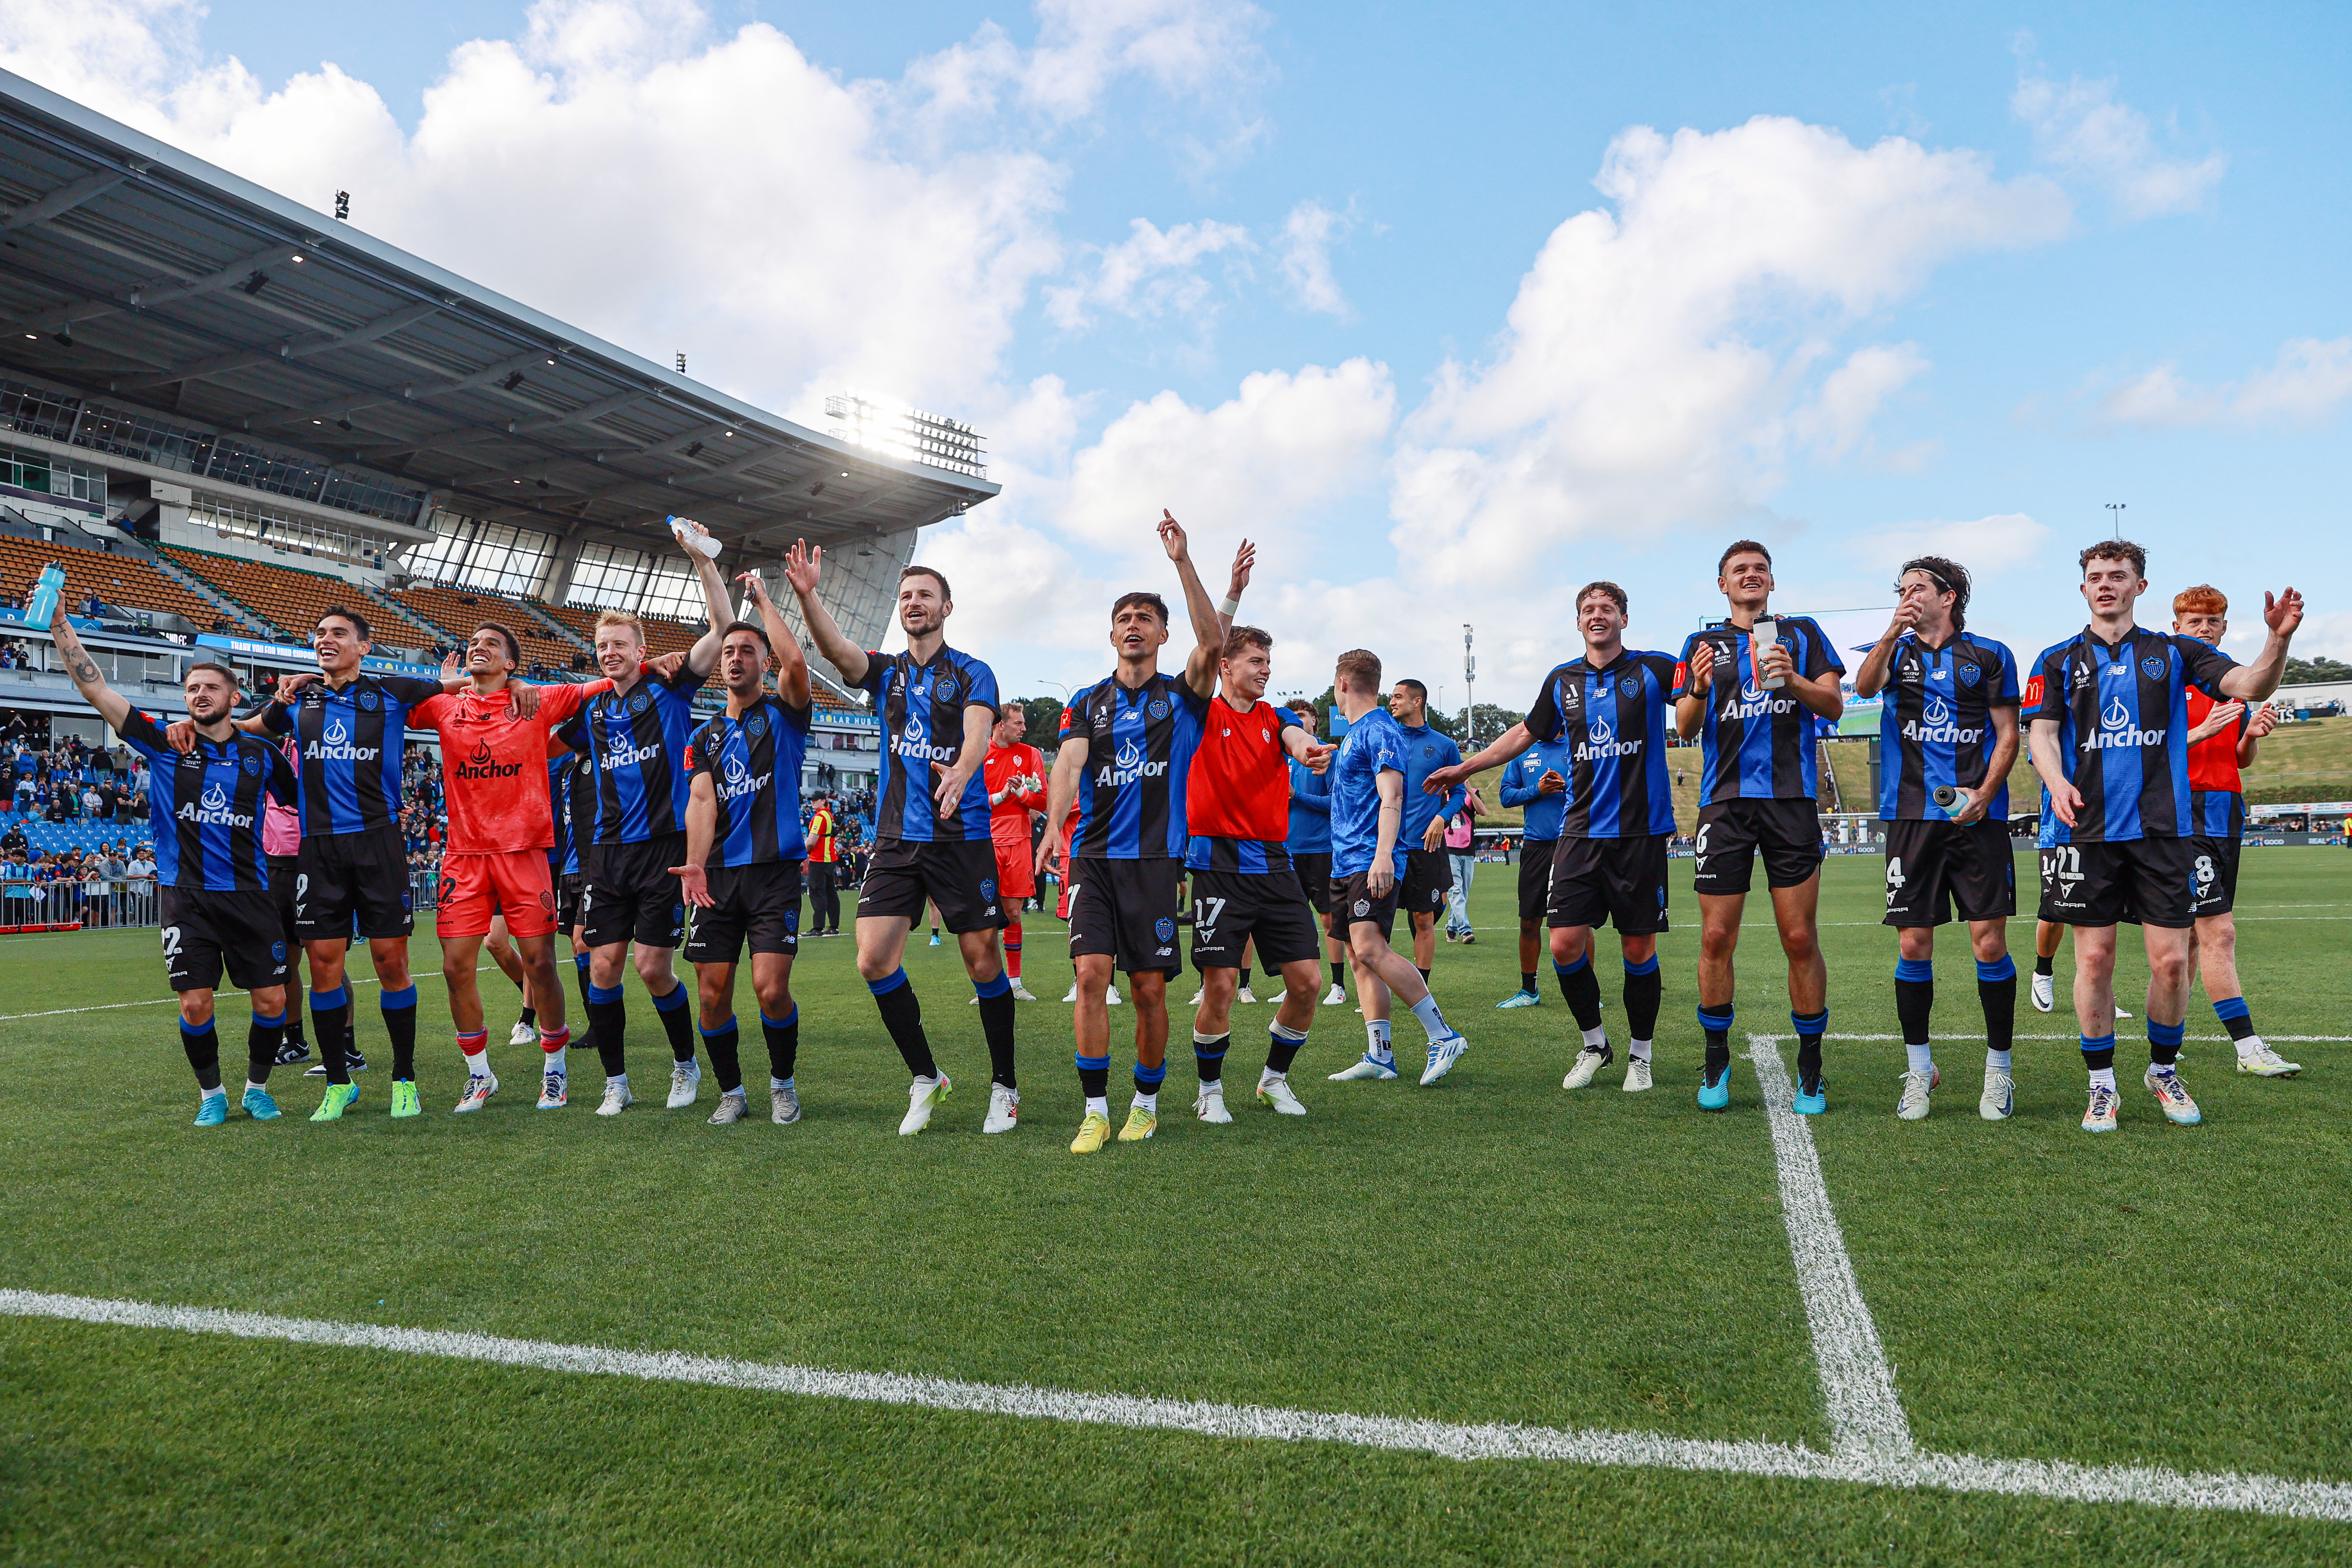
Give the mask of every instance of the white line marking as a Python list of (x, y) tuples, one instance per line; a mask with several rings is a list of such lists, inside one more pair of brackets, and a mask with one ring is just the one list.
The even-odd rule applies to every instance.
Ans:
[[(2266, 1042), (2294, 1043), (2352, 1043), (2351, 1036), (2276, 1035), (2265, 1034), (2261, 1037)], [(1844, 1041), (1896, 1041), (1904, 1038), (1898, 1033), (1832, 1033), (1824, 1035), (1824, 1040)], [(2015, 1034), (2013, 1040), (2030, 1041), (2080, 1041), (2080, 1033), (2063, 1034)], [(1983, 1036), (1931, 1036), (1932, 1040), (1954, 1044), (1982, 1043)], [(2229, 1043), (2231, 1036), (2184, 1036), (2184, 1043)]]
[(849, 1401), (1244, 1439), (1337, 1443), (1370, 1448), (1425, 1453), (1463, 1461), (1531, 1459), (2039, 1497), (2080, 1503), (2121, 1502), (2199, 1510), (2221, 1510), (2352, 1523), (2352, 1485), (2258, 1475), (2183, 1473), (2146, 1467), (2084, 1467), (2057, 1462), (1868, 1449), (1826, 1454), (1801, 1446), (1685, 1438), (1662, 1435), (1500, 1425), (1458, 1426), (1437, 1421), (1163, 1399), (619, 1350), (599, 1347), (0, 1289), (0, 1314), (438, 1357), (562, 1374), (626, 1377)]
[(1792, 1090), (1774, 1038), (1751, 1035), (1749, 1054), (1766, 1103), (1787, 1228), (1808, 1318), (1835, 1454), (1906, 1458), (1914, 1453), (1913, 1441), (1873, 1319), (1860, 1291), (1821, 1172), (1809, 1125), (1790, 1106)]
[[(165, 1004), (178, 1002), (176, 995), (121, 1003), (95, 1005), (0, 1016), (0, 1021), (11, 1021)], [(351, 977), (346, 974), (346, 986), (379, 985), (381, 980), (373, 976), (362, 978)], [(437, 970), (412, 973), (412, 980), (446, 979), (446, 976)], [(230, 989), (215, 991), (216, 999), (241, 997), (250, 993)], [(486, 964), (478, 967), (477, 973), (487, 972), (496, 966)]]

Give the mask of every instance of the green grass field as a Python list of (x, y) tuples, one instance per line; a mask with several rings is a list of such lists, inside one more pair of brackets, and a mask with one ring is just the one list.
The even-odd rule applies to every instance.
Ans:
[[(352, 1120), (310, 1125), (320, 1082), (279, 1070), (286, 1121), (199, 1131), (151, 932), (0, 938), (1, 1289), (1097, 1393), (1344, 1413), (1808, 1445), (1832, 1442), (1755, 1074), (1742, 1061), (1728, 1116), (1698, 1112), (1689, 862), (1679, 861), (1656, 1092), (1560, 1091), (1575, 1034), (1548, 970), (1541, 1009), (1492, 1011), (1516, 984), (1509, 867), (1481, 867), (1476, 946), (1438, 946), (1437, 995), (1475, 1048), (1444, 1084), (1325, 1082), (1363, 1043), (1349, 1007), (1324, 1012), (1294, 1075), (1313, 1114), (1296, 1123), (1241, 1103), (1226, 1129), (1191, 1117), (1192, 1063), (1173, 1052), (1160, 1137), (1078, 1160), (1068, 1009), (1051, 1000), (1021, 1009), (1024, 1126), (983, 1139), (987, 1062), (954, 947), (909, 949), (936, 1048), (959, 1086), (931, 1134), (897, 1138), (905, 1079), (842, 940), (810, 944), (798, 969), (804, 1123), (716, 1128), (659, 1104), (664, 1053), (651, 1008), (631, 981), (635, 1110), (594, 1117), (593, 1054), (578, 1047), (571, 1109), (533, 1111), (530, 1051), (492, 1046), (508, 1085), (482, 1115), (451, 1117), (462, 1071), (433, 980), (423, 983), (425, 1118), (391, 1122), (381, 1061)], [(2352, 1524), (2230, 1512), (1536, 1460), (1488, 1460), (914, 1408), (352, 1349), (0, 1314), (0, 1557), (18, 1563), (999, 1561), (2315, 1563), (2352, 1553)], [(1982, 1045), (1966, 943), (1946, 936), (1938, 1019), (1945, 1085), (1927, 1123), (1895, 1120), (1900, 1043), (1832, 1040), (1819, 1164), (1914, 1437), (1936, 1452), (2352, 1481), (2352, 1250), (2344, 1244), (2352, 1097), (2344, 1043), (2281, 1044), (2308, 1069), (2294, 1082), (2240, 1077), (2200, 991), (2182, 1065), (2206, 1124), (2170, 1128), (2139, 1088), (2132, 1035), (2122, 1132), (2087, 1137), (2071, 1019), (2024, 1009), (2018, 1051), (2019, 1115), (1995, 1126), (1974, 1114)], [(2352, 1034), (2352, 862), (2341, 850), (2249, 851), (2240, 896), (2242, 960), (2257, 1022), (2270, 1037)], [(1877, 925), (1879, 862), (1832, 858), (1823, 902), (1834, 1032), (1892, 1035), (1893, 936)], [(1740, 1029), (1786, 1035), (1787, 1004), (1769, 925), (1743, 951)], [(1030, 920), (1030, 988), (1057, 998), (1069, 983), (1056, 925)], [(1229, 1078), (1254, 1083), (1270, 1009), (1240, 1009)], [(496, 1040), (512, 993), (488, 974)], [(382, 1026), (363, 999), (361, 1041), (373, 1058)]]

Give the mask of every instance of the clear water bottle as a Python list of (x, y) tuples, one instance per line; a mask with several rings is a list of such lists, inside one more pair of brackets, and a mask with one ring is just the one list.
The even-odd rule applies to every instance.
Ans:
[(28, 599), (24, 618), (26, 625), (45, 627), (49, 624), (55, 614), (66, 583), (65, 574), (61, 567), (53, 562), (44, 567)]

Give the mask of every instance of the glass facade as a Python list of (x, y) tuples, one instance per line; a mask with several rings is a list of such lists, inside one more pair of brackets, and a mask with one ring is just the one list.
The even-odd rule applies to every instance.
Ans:
[(411, 548), (400, 559), (404, 570), (420, 580), (510, 595), (536, 593), (557, 540), (551, 536), (499, 523), (488, 523), (437, 508), (430, 519), (436, 538)]
[(89, 505), (103, 506), (106, 497), (106, 477), (103, 471), (39, 455), (0, 446), (0, 484)]

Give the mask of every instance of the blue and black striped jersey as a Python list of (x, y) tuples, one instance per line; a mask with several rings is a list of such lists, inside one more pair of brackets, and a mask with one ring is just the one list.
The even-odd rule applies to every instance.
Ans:
[[(2005, 644), (1962, 631), (1942, 648), (1930, 647), (1914, 632), (1906, 632), (1895, 643), (1881, 708), (1880, 818), (1888, 821), (1945, 821), (1950, 813), (1934, 804), (1933, 790), (1944, 785), (1972, 790), (1983, 783), (1996, 744), (1990, 715), (1993, 708), (2020, 705), (2019, 674), (2012, 653)], [(2007, 779), (1997, 780), (1987, 813), (1989, 821), (2008, 821)]]
[(302, 688), (290, 706), (272, 702), (264, 713), (264, 727), (273, 735), (295, 734), (299, 748), (300, 812), (304, 837), (361, 832), (394, 827), (398, 821), (408, 710), (442, 691), (436, 681), (394, 675), (359, 674), (339, 690), (321, 679)]
[(2050, 809), (2047, 788), (2043, 791), (2041, 841), (2046, 845), (2194, 836), (2189, 769), (2187, 691), (2192, 684), (2221, 701), (2219, 681), (2237, 663), (2198, 638), (2136, 627), (2112, 645), (2087, 628), (2038, 655), (2022, 696), (2021, 721), (2053, 720), (2059, 724), (2059, 753), (2066, 776), (2084, 799), (2076, 825), (2070, 830)]
[(262, 847), (262, 803), (265, 793), (288, 805), (298, 800), (299, 783), (279, 748), (241, 731), (222, 744), (197, 737), (194, 750), (184, 755), (173, 750), (153, 718), (134, 707), (119, 730), (122, 741), (148, 760), (150, 809), (159, 884), (177, 889), (218, 892), (261, 892), (269, 889), (268, 867)]
[(584, 761), (577, 751), (566, 751), (563, 755), (550, 759), (548, 765), (550, 798), (555, 841), (547, 852), (551, 874), (579, 874), (578, 846), (574, 830), (574, 785), (584, 770)]
[(875, 817), (877, 846), (910, 842), (991, 841), (990, 808), (983, 768), (974, 768), (952, 815), (942, 820), (937, 812), (938, 765), (952, 768), (962, 757), (965, 709), (974, 706), (988, 708), (992, 721), (999, 700), (995, 677), (987, 664), (943, 644), (928, 663), (917, 663), (909, 652), (892, 655), (869, 651), (864, 689), (873, 696), (881, 731)]
[(723, 713), (706, 723), (690, 742), (689, 770), (710, 777), (717, 800), (717, 822), (708, 862), (716, 868), (803, 860), (807, 852), (800, 811), (801, 774), (811, 722), (811, 709), (791, 707), (772, 695), (764, 695), (738, 719)]
[(1181, 677), (1158, 672), (1139, 687), (1127, 688), (1114, 675), (1074, 695), (1060, 718), (1059, 741), (1084, 740), (1088, 747), (1078, 791), (1079, 818), (1071, 840), (1072, 856), (1129, 860), (1182, 859), (1190, 843), (1185, 789), (1211, 699), (1192, 693)]
[[(1675, 666), (1674, 699), (1682, 698), (1691, 656), (1702, 642), (1713, 645), (1715, 661), (1713, 683), (1703, 706), (1701, 805), (1739, 799), (1816, 799), (1818, 789), (1815, 716), (1786, 688), (1769, 691), (1757, 684), (1750, 633), (1728, 622), (1690, 635)], [(1809, 680), (1845, 669), (1832, 644), (1811, 617), (1777, 618), (1777, 638), (1789, 646), (1795, 674)]]
[(685, 758), (687, 744), (698, 722), (691, 703), (705, 679), (682, 667), (674, 684), (645, 676), (626, 695), (612, 692), (591, 699), (556, 735), (564, 744), (579, 747), (583, 738), (595, 781), (585, 822), (575, 817), (573, 833), (582, 848), (638, 842), (683, 831), (688, 792)]
[(1670, 731), (1665, 704), (1676, 683), (1676, 664), (1664, 653), (1622, 651), (1617, 659), (1597, 670), (1583, 656), (1557, 666), (1547, 676), (1524, 721), (1538, 742), (1559, 741), (1568, 752), (1568, 767), (1561, 769), (1569, 784), (1555, 836), (1577, 839), (1607, 839), (1671, 834), (1676, 827), (1664, 746)]

